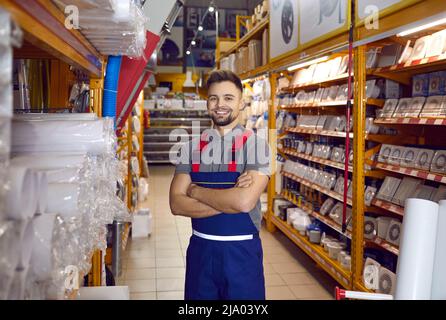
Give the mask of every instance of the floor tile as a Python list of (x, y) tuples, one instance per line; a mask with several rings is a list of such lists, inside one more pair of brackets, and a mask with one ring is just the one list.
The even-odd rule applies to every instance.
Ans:
[(156, 290), (156, 281), (155, 279), (152, 279), (148, 280), (128, 280), (126, 281), (128, 286), (131, 293), (138, 292), (155, 292)]
[(130, 269), (126, 270), (125, 280), (144, 280), (155, 279), (156, 275), (155, 268), (143, 268), (139, 269)]
[(285, 263), (273, 263), (271, 264), (273, 269), (278, 273), (281, 274), (292, 273), (307, 272), (305, 268), (299, 264), (294, 262), (287, 262)]
[(155, 268), (156, 264), (155, 259), (151, 258), (144, 258), (140, 259), (130, 259), (127, 264), (127, 269), (131, 269), (150, 268)]
[(266, 299), (269, 300), (296, 300), (296, 298), (288, 286), (273, 286), (271, 287), (266, 287)]
[(176, 257), (174, 258), (157, 258), (156, 261), (156, 267), (159, 268), (166, 267), (164, 268), (171, 267), (184, 267), (183, 257)]
[(265, 277), (265, 286), (284, 286), (285, 284), (284, 280), (281, 278), (279, 274), (266, 274)]
[(156, 282), (156, 288), (157, 292), (168, 291), (179, 291), (184, 290), (184, 286), (185, 282), (184, 278), (167, 278), (165, 279), (157, 279)]
[(142, 293), (130, 293), (130, 300), (155, 300), (157, 299), (157, 295), (156, 292), (144, 292)]
[(160, 300), (184, 300), (184, 291), (167, 291), (165, 292), (158, 292), (157, 295), (157, 299)]
[(181, 267), (176, 267), (174, 268), (156, 268), (156, 277), (157, 279), (168, 278), (181, 278), (185, 277), (185, 268)]
[(316, 280), (308, 273), (303, 272), (301, 273), (281, 274), (280, 276), (284, 281), (286, 285), (306, 285), (315, 284)]
[(317, 299), (315, 298), (322, 299), (333, 299), (333, 295), (328, 292), (323, 288), (319, 285), (311, 284), (309, 285), (293, 285), (289, 286), (294, 295), (299, 299)]

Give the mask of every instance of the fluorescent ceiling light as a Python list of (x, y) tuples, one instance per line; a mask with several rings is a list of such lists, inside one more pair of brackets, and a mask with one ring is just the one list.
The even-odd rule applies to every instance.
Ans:
[(431, 22), (423, 25), (406, 30), (397, 34), (397, 36), (401, 37), (405, 36), (433, 27), (444, 24), (446, 24), (446, 18), (442, 18), (442, 19)]
[(313, 64), (325, 61), (329, 59), (329, 56), (322, 56), (324, 57), (317, 58), (312, 60), (297, 64), (287, 68), (288, 71), (294, 71), (294, 70), (302, 68)]

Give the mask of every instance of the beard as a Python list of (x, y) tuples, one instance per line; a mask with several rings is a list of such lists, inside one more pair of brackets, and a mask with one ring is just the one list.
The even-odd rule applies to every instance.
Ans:
[(232, 110), (228, 115), (224, 116), (218, 115), (213, 112), (211, 113), (211, 117), (215, 125), (223, 127), (228, 125), (235, 121), (236, 117), (234, 117)]

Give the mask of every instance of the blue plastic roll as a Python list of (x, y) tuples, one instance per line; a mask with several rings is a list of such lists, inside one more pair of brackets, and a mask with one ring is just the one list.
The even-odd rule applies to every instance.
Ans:
[(119, 76), (122, 57), (120, 56), (109, 56), (107, 65), (106, 74), (104, 81), (104, 92), (103, 96), (102, 117), (110, 117), (116, 120), (116, 113), (117, 95)]

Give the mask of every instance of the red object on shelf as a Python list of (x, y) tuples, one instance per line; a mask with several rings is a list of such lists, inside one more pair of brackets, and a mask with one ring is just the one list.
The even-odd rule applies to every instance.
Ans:
[(141, 90), (142, 90), (150, 75), (150, 72), (144, 70), (160, 38), (159, 36), (147, 30), (146, 35), (147, 43), (142, 57), (132, 59), (128, 57), (124, 56), (122, 58), (118, 86), (116, 121), (117, 127), (117, 131), (120, 131), (122, 127), (124, 127), (126, 120), (131, 112)]

